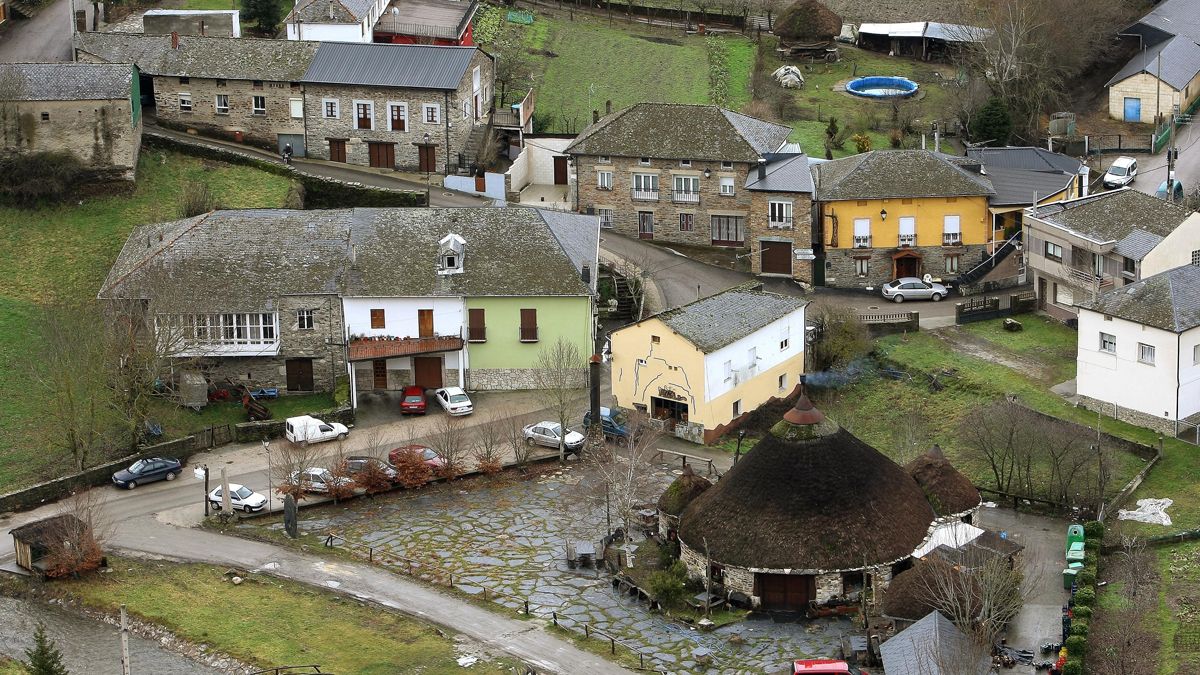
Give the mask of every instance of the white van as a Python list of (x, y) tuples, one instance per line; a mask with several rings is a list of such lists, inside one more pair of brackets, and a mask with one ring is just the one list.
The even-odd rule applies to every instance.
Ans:
[(336, 439), (341, 440), (347, 437), (349, 430), (343, 425), (339, 423), (326, 423), (319, 419), (309, 416), (300, 416), (285, 419), (285, 436), (289, 441), (303, 445)]

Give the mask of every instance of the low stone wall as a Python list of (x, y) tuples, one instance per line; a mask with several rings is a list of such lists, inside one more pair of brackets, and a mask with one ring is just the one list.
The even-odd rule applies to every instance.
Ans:
[(1088, 409), (1133, 425), (1153, 430), (1165, 435), (1174, 437), (1175, 433), (1175, 422), (1169, 419), (1156, 416), (1129, 408), (1120, 406), (1115, 403), (1101, 401), (1087, 396), (1079, 395), (1080, 404)]
[[(234, 434), (236, 442), (245, 443), (272, 439), (283, 438), (285, 434), (285, 426), (286, 419), (274, 419), (271, 420), (241, 423), (234, 425)], [(307, 413), (326, 422), (337, 422), (349, 426), (355, 422), (355, 410), (348, 406), (321, 412)]]
[[(473, 391), (541, 389), (536, 374), (536, 369), (503, 369), (469, 368), (466, 372), (466, 389)], [(583, 388), (587, 387), (588, 368), (579, 368), (576, 387)], [(447, 376), (449, 380), (449, 373), (457, 371), (447, 370)]]

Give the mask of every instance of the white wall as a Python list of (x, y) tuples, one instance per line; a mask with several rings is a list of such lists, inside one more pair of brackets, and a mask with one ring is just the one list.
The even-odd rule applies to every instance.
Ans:
[(512, 191), (518, 192), (531, 184), (554, 184), (553, 157), (564, 155), (564, 151), (574, 139), (566, 138), (526, 138), (524, 148), (507, 173)]
[(1174, 231), (1169, 234), (1142, 260), (1140, 269), (1141, 279), (1181, 266), (1191, 264), (1192, 252), (1200, 250), (1200, 213), (1193, 212)]
[[(744, 382), (746, 376), (752, 377), (771, 368), (803, 352), (805, 331), (804, 307), (770, 324), (755, 332), (705, 356), (705, 402), (709, 402), (731, 391), (735, 382)], [(730, 381), (725, 381), (724, 364), (727, 360), (731, 362), (736, 376)], [(757, 364), (753, 371), (748, 371), (750, 348), (756, 348)], [(787, 332), (788, 348), (781, 351), (780, 346), (785, 328)]]
[[(434, 332), (438, 335), (463, 335), (465, 331), (466, 317), (463, 298), (343, 298), (343, 304), (347, 328), (350, 335), (413, 337), (419, 336), (418, 309), (434, 309)], [(371, 329), (370, 309), (385, 309), (385, 329)]]
[(348, 42), (371, 42), (371, 32), (364, 34), (362, 24), (325, 24), (300, 22), (299, 27), (301, 32), (297, 33), (297, 23), (287, 23), (287, 40), (296, 40), (329, 41)]
[(1180, 391), (1179, 396), (1180, 418), (1185, 419), (1200, 412), (1200, 360), (1197, 351), (1200, 344), (1200, 326), (1183, 333), (1180, 337)]
[[(1177, 337), (1174, 333), (1114, 317), (1107, 321), (1102, 314), (1081, 308), (1078, 315), (1077, 394), (1161, 418), (1176, 419), (1176, 389), (1178, 380)], [(1139, 362), (1139, 343), (1155, 346), (1155, 365), (1150, 365)], [(1100, 332), (1116, 336), (1115, 354), (1100, 350)], [(1200, 376), (1199, 369), (1192, 366), (1190, 370), (1191, 390), (1200, 393)], [(1190, 348), (1184, 347), (1183, 364), (1190, 364), (1192, 360)], [(1200, 339), (1200, 329), (1192, 329), (1191, 344)], [(1190, 344), (1186, 338), (1182, 344)], [(1184, 409), (1183, 416), (1190, 414)]]
[(505, 181), (505, 175), (503, 174), (485, 172), (485, 191), (481, 193), (476, 190), (475, 176), (446, 176), (443, 183), (445, 188), (475, 194), (481, 194), (499, 202), (496, 206), (506, 206)]

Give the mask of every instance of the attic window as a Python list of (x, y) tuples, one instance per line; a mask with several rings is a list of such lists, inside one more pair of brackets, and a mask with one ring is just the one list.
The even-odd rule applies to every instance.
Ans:
[(443, 256), (442, 262), (443, 264), (443, 269), (449, 270), (458, 268), (459, 260), (458, 256), (454, 253), (450, 253)]
[(49, 121), (50, 117), (50, 116), (49, 112), (42, 112), (41, 115), (41, 120), (44, 121)]
[(648, 157), (641, 157), (639, 160), (639, 164), (646, 166), (650, 165), (650, 158)]
[(227, 82), (225, 79), (218, 79), (220, 78), (216, 79), (216, 86), (221, 87), (222, 87), (226, 86)]
[(721, 164), (721, 168), (724, 169), (733, 169), (733, 162), (731, 161), (722, 161)]
[(463, 272), (463, 268), (465, 253), (465, 240), (456, 234), (450, 233), (440, 240), (438, 245), (437, 274), (442, 275), (457, 274)]

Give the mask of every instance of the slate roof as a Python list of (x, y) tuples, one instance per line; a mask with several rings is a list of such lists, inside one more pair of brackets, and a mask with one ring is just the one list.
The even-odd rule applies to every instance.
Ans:
[[(559, 221), (553, 231), (543, 211), (523, 208), (359, 208), (353, 209), (299, 211), (278, 209), (218, 211), (188, 219), (139, 227), (131, 234), (98, 295), (102, 298), (151, 298), (167, 279), (180, 289), (203, 289), (203, 296), (189, 301), (191, 311), (260, 311), (265, 300), (291, 294), (325, 294), (360, 297), (589, 295), (575, 264), (555, 235), (558, 230), (579, 258), (583, 229), (599, 227), (594, 216), (554, 214)], [(436, 275), (438, 241), (451, 231), (466, 239), (462, 274)], [(569, 218), (577, 233), (564, 235)]]
[(474, 47), (464, 47), (398, 44), (326, 42), (321, 44), (302, 78), (303, 82), (452, 90), (457, 89), (478, 49)]
[(1138, 228), (1131, 231), (1114, 246), (1113, 250), (1116, 254), (1139, 261), (1143, 259), (1165, 238)]
[(608, 115), (584, 130), (566, 150), (567, 154), (665, 158), (711, 161), (757, 162), (759, 157), (779, 149), (791, 132), (790, 128), (710, 105), (655, 103), (640, 103)]
[[(365, 18), (372, 4), (372, 0), (305, 0), (294, 7), (287, 15), (285, 23), (293, 23), (298, 20), (307, 23), (336, 24), (358, 24)], [(331, 7), (333, 11), (330, 17)]]
[(1081, 303), (1080, 307), (1123, 319), (1177, 333), (1181, 333), (1200, 325), (1200, 266), (1184, 265), (1161, 273), (1108, 292), (1089, 302)]
[(697, 301), (648, 317), (658, 319), (705, 353), (710, 353), (730, 344), (807, 305), (807, 301), (798, 298), (737, 287)]
[(1160, 77), (1163, 82), (1178, 90), (1183, 90), (1200, 70), (1200, 47), (1190, 38), (1182, 36), (1175, 36), (1166, 41), (1147, 48), (1144, 54), (1140, 51), (1133, 57), (1104, 85), (1111, 86), (1139, 73), (1145, 73)]
[(318, 42), (247, 38), (179, 36), (179, 48), (173, 49), (170, 35), (154, 35), (107, 33), (76, 33), (74, 40), (75, 48), (111, 63), (134, 63), (143, 72), (150, 75), (291, 82), (300, 80), (320, 45)]
[(747, 178), (746, 189), (758, 191), (805, 193), (812, 194), (814, 189), (808, 157), (804, 153), (773, 157), (766, 163), (766, 177), (760, 180), (757, 167), (751, 169)]
[(1063, 191), (1069, 186), (1074, 177), (1058, 171), (1037, 171), (1018, 168), (998, 167), (987, 165), (986, 174), (996, 193), (988, 202), (994, 206), (1033, 205), (1036, 197), (1038, 201)]
[[(890, 675), (982, 675), (990, 670), (991, 662), (990, 658), (972, 646), (968, 637), (939, 612), (934, 611), (881, 644), (880, 651), (884, 670)], [(978, 656), (965, 657), (970, 654)]]
[(863, 199), (956, 196), (989, 196), (995, 193), (986, 177), (974, 173), (959, 166), (940, 154), (924, 150), (891, 150), (862, 153), (845, 158), (827, 161), (816, 166), (816, 198), (822, 201)]
[(130, 100), (133, 68), (130, 63), (110, 64), (68, 63), (18, 63), (14, 64), (0, 64), (0, 99), (14, 101), (71, 101), (94, 100)]
[(590, 269), (591, 284), (594, 291), (598, 282), (599, 220), (591, 217), (580, 217), (576, 214), (547, 210), (539, 212), (557, 241), (578, 272), (582, 273), (585, 266)]
[(1161, 238), (1169, 234), (1188, 218), (1191, 212), (1183, 207), (1129, 188), (1093, 194), (1085, 197), (1042, 205), (1031, 210), (1033, 217), (1068, 230), (1077, 235), (1099, 243), (1121, 242), (1133, 232), (1139, 230)]
[(966, 156), (981, 162), (990, 170), (997, 167), (1043, 171), (1056, 171), (1076, 175), (1082, 165), (1081, 161), (1075, 158), (1041, 148), (1031, 147), (1009, 146), (1005, 147), (987, 147), (971, 148), (967, 150)]

